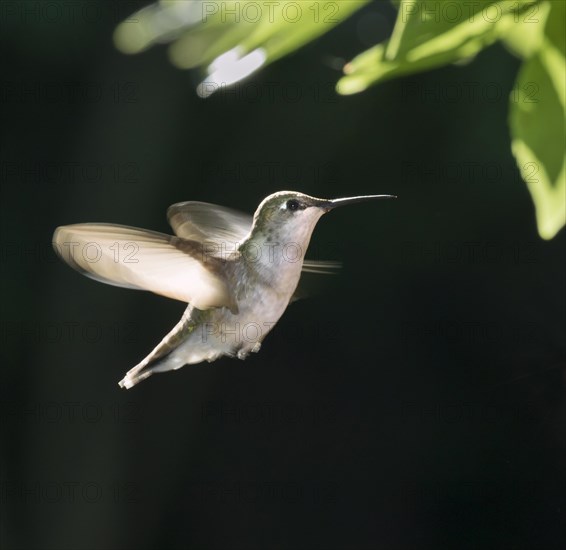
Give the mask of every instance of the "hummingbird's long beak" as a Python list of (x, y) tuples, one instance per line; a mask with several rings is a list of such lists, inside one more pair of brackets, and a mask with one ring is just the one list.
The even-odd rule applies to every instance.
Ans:
[(325, 201), (321, 206), (324, 210), (328, 212), (330, 210), (340, 206), (348, 205), (363, 202), (374, 200), (391, 199), (395, 199), (398, 197), (394, 195), (369, 195), (365, 196), (360, 196), (341, 198)]

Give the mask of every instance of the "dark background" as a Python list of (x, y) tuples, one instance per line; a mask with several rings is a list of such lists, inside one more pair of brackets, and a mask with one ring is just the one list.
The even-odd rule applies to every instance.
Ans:
[[(323, 38), (234, 88), (204, 101), (193, 93), (199, 75), (172, 68), (161, 46), (132, 58), (115, 51), (111, 37), (115, 25), (144, 3), (45, 2), (68, 10), (45, 12), (33, 2), (4, 2), (1, 15), (3, 60), (1, 169), (2, 201), (2, 425), (0, 547), (4, 549), (193, 549), (554, 548), (563, 547), (566, 407), (565, 391), (565, 233), (546, 243), (537, 236), (532, 202), (511, 155), (506, 111), (519, 62), (498, 45), (490, 48), (470, 63), (390, 82), (348, 98), (334, 94), (340, 61), (387, 37), (395, 17), (390, 5), (371, 5)], [(345, 267), (325, 293), (291, 305), (258, 354), (243, 362), (227, 359), (156, 376), (127, 392), (116, 385), (126, 371), (144, 357), (181, 316), (184, 305), (160, 297), (94, 283), (69, 269), (51, 251), (51, 235), (57, 225), (101, 220), (167, 232), (166, 207), (182, 200), (205, 200), (252, 212), (263, 197), (285, 188), (325, 197), (370, 193), (396, 193), (398, 201), (345, 208), (322, 219), (313, 236), (311, 256), (341, 259)]]

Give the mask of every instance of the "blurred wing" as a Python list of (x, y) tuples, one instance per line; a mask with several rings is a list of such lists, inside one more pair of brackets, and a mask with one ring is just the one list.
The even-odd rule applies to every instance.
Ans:
[(225, 244), (227, 249), (231, 251), (235, 249), (236, 244), (245, 240), (250, 232), (253, 220), (252, 216), (231, 209), (208, 203), (192, 201), (173, 204), (167, 211), (167, 218), (176, 235), (184, 239), (189, 239), (204, 243)]
[(145, 290), (174, 299), (189, 303), (200, 309), (226, 306), (233, 310), (237, 308), (228, 287), (219, 270), (212, 271), (217, 261), (209, 257), (203, 264), (202, 245), (196, 242), (155, 232), (119, 225), (91, 223), (62, 226), (56, 229), (52, 243), (58, 255), (72, 267), (85, 275), (102, 282), (122, 287)]
[(310, 273), (327, 274), (336, 274), (342, 266), (342, 262), (332, 261), (325, 261), (323, 260), (319, 261), (304, 259), (302, 271)]
[(320, 277), (320, 275), (335, 275), (342, 266), (341, 262), (331, 261), (318, 261), (305, 259), (303, 263), (302, 274), (297, 287), (290, 301), (293, 302), (311, 296), (331, 291), (331, 284), (327, 277)]

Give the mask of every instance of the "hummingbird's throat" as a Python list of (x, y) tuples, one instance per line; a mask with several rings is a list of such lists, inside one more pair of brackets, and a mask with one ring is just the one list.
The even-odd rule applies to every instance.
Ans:
[(291, 266), (302, 265), (308, 245), (308, 240), (305, 244), (304, 240), (288, 238), (287, 236), (275, 231), (266, 231), (254, 236), (254, 238), (247, 241), (240, 249), (243, 259), (249, 264), (256, 265), (264, 269), (284, 269)]

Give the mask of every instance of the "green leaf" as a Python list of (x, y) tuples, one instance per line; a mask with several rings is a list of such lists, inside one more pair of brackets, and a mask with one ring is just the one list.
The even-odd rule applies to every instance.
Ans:
[[(466, 39), (466, 35), (471, 36), (476, 36), (482, 33), (491, 24), (487, 18), (477, 15), (490, 4), (498, 3), (490, 0), (483, 0), (475, 2), (450, 2), (444, 3), (431, 0), (401, 0), (398, 16), (387, 50), (386, 56), (387, 60), (402, 59), (413, 62), (424, 56), (456, 47)], [(424, 53), (418, 50), (424, 45)]]
[(538, 0), (480, 0), (473, 2), (465, 0), (446, 2), (439, 2), (435, 0), (402, 0), (399, 13), (387, 52), (387, 59), (405, 59), (411, 62), (452, 49), (456, 49), (471, 38), (478, 37), (486, 33), (492, 32), (494, 27), (509, 13), (513, 13)]
[(510, 109), (510, 124), (512, 136), (512, 149), (523, 177), (527, 185), (535, 205), (537, 224), (540, 237), (551, 240), (566, 223), (566, 153), (565, 149), (566, 97), (566, 64), (564, 40), (565, 3), (561, 2), (554, 2), (546, 24), (544, 40), (537, 53), (524, 63), (517, 78), (516, 93), (512, 94)]
[(359, 55), (344, 67), (345, 75), (338, 83), (337, 91), (342, 94), (349, 94), (361, 92), (371, 85), (389, 78), (430, 69), (469, 59), (497, 40), (509, 29), (520, 22), (517, 13), (534, 2), (510, 0), (469, 2), (465, 0), (445, 3), (427, 0), (402, 0), (394, 30), (390, 41), (374, 47)]
[(389, 60), (387, 56), (388, 43), (380, 44), (360, 54), (344, 67), (345, 76), (340, 79), (337, 85), (338, 93), (346, 95), (363, 91), (372, 85), (390, 78), (440, 67), (447, 64), (469, 59), (498, 38), (498, 33), (495, 26), (485, 28), (479, 35), (464, 36), (460, 35), (461, 41), (457, 46), (453, 47), (447, 44), (446, 49), (438, 49), (438, 43), (433, 44), (436, 51), (424, 52), (423, 47), (410, 59), (397, 59)]
[(392, 61), (386, 60), (387, 41), (374, 47), (362, 53), (343, 68), (346, 75), (339, 80), (336, 87), (338, 93), (344, 95), (348, 95), (362, 92), (375, 83), (414, 72), (429, 69), (442, 64), (437, 58), (429, 59), (425, 59), (415, 63)]
[(507, 18), (498, 25), (502, 40), (504, 44), (511, 52), (519, 57), (527, 58), (533, 55), (542, 45), (545, 35), (544, 31), (551, 5), (549, 1), (545, 1), (537, 4), (530, 4), (526, 6), (521, 10), (515, 13), (513, 19)]

